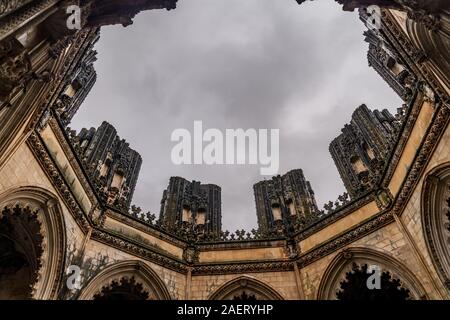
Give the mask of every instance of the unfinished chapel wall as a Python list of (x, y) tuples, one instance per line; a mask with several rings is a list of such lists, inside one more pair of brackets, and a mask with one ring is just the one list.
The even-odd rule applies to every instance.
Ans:
[[(443, 9), (444, 1), (436, 0), (442, 8), (403, 1), (372, 1), (387, 6), (379, 10), (384, 23), (376, 29), (371, 28), (363, 34), (367, 43), (369, 64), (405, 102), (395, 115), (386, 110), (370, 109), (365, 103), (357, 107), (340, 133), (330, 144), (329, 150), (347, 191), (319, 211), (312, 186), (303, 170), (296, 169), (253, 185), (258, 229), (231, 233), (222, 229), (222, 203), (221, 186), (172, 176), (163, 192), (159, 217), (131, 204), (143, 160), (138, 152), (106, 120), (97, 128), (84, 128), (77, 132), (67, 126), (96, 82), (94, 46), (102, 26), (116, 24), (128, 25), (139, 11), (150, 8), (139, 1), (86, 0), (86, 16), (79, 31), (68, 31), (58, 1), (13, 1), (0, 12), (0, 237), (2, 254), (12, 258), (6, 262), (20, 267), (0, 269), (10, 275), (0, 277), (0, 299), (83, 299), (106, 300), (115, 298), (161, 300), (206, 299), (259, 300), (332, 299), (355, 299), (370, 267), (380, 268), (389, 291), (382, 291), (399, 299), (450, 299), (450, 101), (449, 8)], [(360, 9), (359, 18), (366, 24), (371, 17), (364, 7), (369, 1), (340, 1), (346, 10)], [(153, 9), (174, 9), (178, 0), (151, 0)], [(80, 270), (74, 282), (69, 270)]]

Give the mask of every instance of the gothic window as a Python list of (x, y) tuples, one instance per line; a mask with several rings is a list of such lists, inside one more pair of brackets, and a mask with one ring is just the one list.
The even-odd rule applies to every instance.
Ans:
[[(105, 163), (101, 165), (100, 172), (100, 176), (102, 177), (106, 177), (108, 173), (109, 169), (109, 167), (107, 163)], [(84, 141), (83, 142), (83, 143), (88, 141), (86, 140)], [(82, 146), (83, 148), (83, 145)]]
[(124, 181), (124, 177), (123, 172), (119, 171), (118, 171), (114, 173), (114, 175), (113, 180), (111, 184), (111, 188), (116, 188), (120, 190), (122, 185)]
[(0, 300), (11, 299), (28, 299), (32, 298), (32, 289), (37, 281), (38, 274), (41, 264), (41, 257), (43, 252), (42, 245), (43, 238), (40, 232), (41, 225), (37, 218), (37, 214), (28, 208), (22, 208), (17, 206), (12, 209), (6, 208), (2, 211), (0, 221)]
[(363, 162), (359, 157), (355, 156), (350, 159), (352, 166), (353, 169), (356, 174), (359, 174), (367, 171), (367, 169)]
[(196, 220), (196, 224), (199, 225), (205, 225), (206, 221), (206, 210), (203, 208), (202, 208), (197, 211)]
[(369, 160), (371, 160), (375, 159), (375, 155), (374, 151), (371, 147), (366, 144), (364, 144), (364, 148), (366, 153)]
[(72, 98), (75, 94), (75, 90), (74, 88), (70, 83), (66, 88), (64, 92), (64, 96), (65, 95), (70, 98)]
[(279, 204), (273, 204), (272, 207), (273, 220), (275, 221), (279, 221), (282, 220), (281, 208)]
[(134, 277), (130, 278), (123, 278), (118, 281), (113, 281), (109, 286), (103, 287), (100, 293), (94, 295), (94, 300), (145, 300), (149, 299), (149, 293), (143, 289), (142, 284), (136, 282), (135, 278)]
[(345, 279), (340, 284), (340, 289), (336, 294), (337, 300), (349, 300), (378, 301), (398, 301), (410, 299), (410, 294), (408, 289), (402, 288), (400, 280), (394, 279), (388, 271), (385, 271), (380, 274), (380, 289), (375, 288), (370, 290), (366, 282), (373, 273), (368, 272), (368, 268), (367, 264), (360, 266), (356, 264), (353, 264), (352, 270), (346, 273)]
[(189, 222), (191, 220), (192, 216), (191, 208), (187, 205), (185, 205), (183, 206), (182, 217), (182, 221), (185, 222)]
[(293, 199), (289, 199), (287, 202), (287, 206), (289, 210), (291, 216), (296, 216), (297, 214), (295, 207), (295, 205), (293, 201), (291, 200)]

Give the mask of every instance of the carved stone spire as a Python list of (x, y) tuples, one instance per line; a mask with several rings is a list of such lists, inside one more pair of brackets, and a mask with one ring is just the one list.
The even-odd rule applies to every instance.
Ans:
[(342, 134), (335, 139), (330, 145), (330, 152), (340, 174), (346, 188), (351, 197), (355, 198), (370, 190), (376, 185), (380, 178), (385, 165), (385, 161), (388, 157), (397, 138), (398, 133), (400, 129), (400, 124), (388, 110), (378, 111), (379, 110), (372, 111), (365, 105), (361, 105), (353, 114), (351, 122), (342, 129)]
[(301, 169), (293, 170), (282, 176), (277, 176), (269, 180), (260, 181), (254, 185), (254, 192), (258, 222), (260, 231), (264, 233), (270, 232), (282, 228), (285, 222), (294, 222), (300, 219), (310, 220), (316, 218), (318, 213), (318, 209), (315, 198), (314, 192), (311, 187), (310, 182), (306, 180)]
[(195, 226), (199, 231), (203, 231), (207, 233), (214, 233), (218, 234), (221, 230), (221, 187), (211, 184), (202, 184), (197, 181), (189, 181), (180, 177), (171, 177), (168, 188), (164, 190), (161, 202), (160, 221), (162, 225), (169, 229), (184, 227)]
[(85, 166), (92, 182), (96, 187), (99, 194), (102, 198), (104, 204), (111, 206), (123, 211), (127, 211), (130, 206), (142, 163), (142, 159), (138, 152), (130, 148), (128, 143), (119, 137), (115, 128), (111, 125), (104, 121), (98, 129), (92, 128), (88, 130), (83, 128), (78, 135), (72, 135), (72, 143)]

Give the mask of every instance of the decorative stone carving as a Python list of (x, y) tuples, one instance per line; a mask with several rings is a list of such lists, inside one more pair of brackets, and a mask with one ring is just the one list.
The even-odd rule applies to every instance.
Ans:
[(31, 2), (33, 0), (0, 0), (0, 18), (7, 15), (8, 14)]
[(31, 62), (30, 62), (27, 51), (25, 49), (14, 37), (8, 40), (0, 43), (0, 100), (7, 101), (15, 90), (20, 87), (24, 90), (26, 82), (30, 79), (32, 72)]
[(187, 247), (186, 247), (183, 253), (183, 258), (188, 264), (192, 264), (198, 262), (199, 258), (199, 252), (196, 248), (195, 246), (189, 246)]
[[(292, 231), (296, 228), (301, 228), (306, 221), (310, 222), (317, 219), (319, 212), (313, 190), (309, 181), (307, 181), (301, 169), (293, 170), (282, 176), (277, 176), (269, 180), (260, 181), (253, 186), (258, 222), (259, 231), (264, 234), (269, 234), (273, 232), (286, 233)], [(290, 228), (294, 229), (288, 230)]]
[(377, 110), (373, 111), (369, 110), (366, 105), (362, 105), (353, 113), (351, 122), (342, 129), (342, 134), (335, 139), (330, 145), (329, 149), (335, 163), (346, 188), (352, 198), (356, 198), (361, 196), (374, 189), (379, 182), (386, 164), (385, 160), (389, 155), (398, 137), (400, 129), (400, 124), (394, 116), (386, 109), (381, 112)]
[(163, 227), (169, 230), (184, 229), (188, 233), (192, 233), (194, 229), (195, 232), (206, 236), (211, 235), (218, 236), (221, 231), (222, 224), (221, 220), (222, 216), (221, 211), (221, 187), (211, 184), (203, 184), (198, 181), (189, 181), (180, 177), (171, 177), (168, 188), (163, 192), (163, 197), (161, 201), (160, 218), (159, 216), (160, 223)]
[(89, 177), (91, 181), (96, 187), (97, 192), (104, 205), (114, 207), (123, 212), (128, 213), (134, 191), (142, 162), (141, 156), (134, 150), (129, 147), (129, 144), (118, 136), (115, 127), (104, 121), (98, 129), (91, 128), (90, 130), (83, 128), (78, 135), (71, 133), (71, 141), (86, 170), (89, 172)]
[(284, 248), (284, 251), (286, 255), (289, 259), (295, 259), (298, 257), (299, 253), (298, 246), (295, 240), (290, 240), (286, 241), (286, 244)]

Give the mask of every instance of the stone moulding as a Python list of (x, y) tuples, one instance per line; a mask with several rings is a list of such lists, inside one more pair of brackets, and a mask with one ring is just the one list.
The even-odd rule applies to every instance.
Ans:
[(401, 132), (402, 133), (399, 137), (398, 141), (392, 152), (390, 159), (389, 164), (386, 170), (381, 184), (383, 187), (387, 187), (390, 181), (391, 180), (400, 160), (401, 156), (408, 141), (417, 118), (420, 112), (422, 105), (424, 101), (423, 96), (417, 89), (415, 95), (415, 96), (411, 102), (409, 109), (408, 107), (409, 112), (406, 119), (407, 119), (403, 125)]
[(238, 273), (252, 273), (269, 272), (273, 272), (294, 271), (294, 262), (288, 261), (265, 261), (267, 262), (243, 263), (214, 264), (206, 265), (202, 265), (194, 266), (192, 270), (192, 275), (202, 275)]
[(176, 246), (182, 247), (186, 246), (187, 242), (186, 241), (168, 233), (162, 230), (157, 229), (150, 225), (146, 224), (137, 218), (115, 211), (113, 208), (108, 208), (106, 211), (106, 216), (110, 218), (147, 233), (157, 238), (162, 239)]
[(201, 243), (196, 245), (200, 251), (207, 251), (230, 250), (235, 250), (244, 248), (247, 249), (265, 248), (269, 247), (273, 248), (274, 247), (284, 248), (286, 240), (287, 239), (282, 238), (278, 239), (271, 239), (267, 240), (263, 239), (257, 240), (246, 240), (230, 242), (223, 242), (209, 243), (205, 244)]
[(129, 239), (125, 239), (117, 235), (113, 235), (108, 231), (95, 228), (92, 233), (91, 238), (92, 239), (105, 244), (110, 245), (117, 248), (122, 251), (129, 253), (133, 255), (141, 257), (153, 262), (159, 265), (181, 273), (187, 273), (187, 265), (182, 261), (168, 256), (161, 252), (156, 252), (154, 248), (145, 247), (140, 244), (132, 243)]
[(384, 226), (393, 222), (394, 220), (392, 212), (384, 212), (374, 217), (369, 221), (355, 227), (348, 232), (335, 238), (336, 239), (331, 240), (317, 248), (312, 249), (311, 251), (304, 254), (296, 261), (299, 267), (304, 267), (329, 254), (344, 246), (349, 244), (378, 229)]
[(85, 189), (91, 203), (95, 206), (99, 201), (94, 192), (94, 189), (91, 184), (87, 178), (87, 174), (80, 163), (78, 157), (76, 156), (71, 144), (67, 142), (69, 141), (57, 120), (53, 116), (48, 122), (49, 125), (56, 137), (67, 157), (78, 178)]
[(39, 136), (36, 132), (33, 132), (27, 141), (28, 145), (38, 160), (47, 176), (53, 184), (75, 219), (80, 228), (85, 232), (89, 230), (90, 223), (82, 209), (64, 180), (63, 176), (55, 164), (44, 144)]
[(352, 213), (356, 210), (368, 204), (374, 200), (374, 196), (375, 192), (373, 191), (353, 201), (341, 208), (337, 211), (331, 214), (326, 216), (309, 227), (304, 230), (300, 231), (296, 236), (296, 240), (300, 241), (321, 230), (328, 226)]
[(422, 175), (427, 165), (431, 159), (432, 152), (437, 146), (440, 139), (448, 125), (450, 118), (450, 110), (448, 106), (444, 105), (440, 105), (436, 114), (434, 115), (432, 123), (428, 129), (425, 138), (422, 142), (418, 152), (410, 169), (406, 178), (403, 182), (401, 190), (397, 197), (393, 210), (394, 214), (398, 215), (402, 214), (406, 205)]
[(1, 40), (12, 34), (14, 32), (30, 21), (46, 11), (53, 10), (55, 6), (59, 0), (43, 0), (39, 1), (34, 1), (17, 10), (15, 14), (10, 16), (2, 17), (0, 19), (0, 40)]

